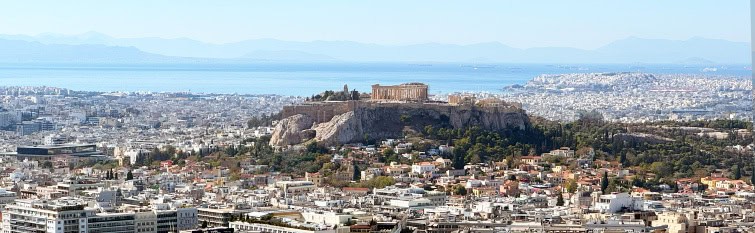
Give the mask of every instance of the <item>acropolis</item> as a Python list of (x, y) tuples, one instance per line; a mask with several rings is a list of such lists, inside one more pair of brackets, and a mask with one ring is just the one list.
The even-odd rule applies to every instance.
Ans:
[(403, 101), (420, 102), (424, 102), (428, 100), (428, 85), (421, 83), (407, 83), (403, 84), (390, 86), (382, 86), (378, 84), (372, 85), (372, 89), (371, 100), (384, 100)]

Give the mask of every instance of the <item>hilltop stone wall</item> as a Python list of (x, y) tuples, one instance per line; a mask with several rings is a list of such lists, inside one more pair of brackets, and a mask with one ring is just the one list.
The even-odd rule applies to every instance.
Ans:
[[(490, 130), (515, 129), (524, 129), (531, 126), (524, 110), (513, 106), (493, 106), (483, 107), (471, 105), (452, 105), (440, 103), (375, 102), (367, 101), (346, 101), (344, 102), (325, 102), (311, 103), (304, 105), (285, 107), (282, 113), (283, 119), (276, 125), (271, 144), (275, 146), (282, 146), (298, 144), (314, 138), (319, 142), (329, 145), (357, 142), (365, 140), (375, 140), (401, 137), (404, 130), (409, 129), (420, 132), (427, 124), (437, 127), (463, 128), (475, 126)], [(311, 129), (302, 124), (302, 118), (306, 118), (305, 123), (312, 123)]]

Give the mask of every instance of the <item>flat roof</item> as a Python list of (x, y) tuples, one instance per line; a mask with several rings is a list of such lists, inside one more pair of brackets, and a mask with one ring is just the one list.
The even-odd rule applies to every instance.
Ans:
[(56, 145), (43, 145), (23, 146), (17, 146), (17, 148), (32, 148), (51, 149), (65, 148), (74, 147), (93, 146), (97, 146), (94, 144), (60, 144)]
[(7, 156), (28, 157), (43, 157), (64, 156), (85, 157), (106, 157), (105, 155), (98, 151), (94, 151), (96, 152), (83, 152), (79, 153), (61, 154), (48, 155), (28, 154), (20, 154), (16, 152), (0, 152), (0, 156)]

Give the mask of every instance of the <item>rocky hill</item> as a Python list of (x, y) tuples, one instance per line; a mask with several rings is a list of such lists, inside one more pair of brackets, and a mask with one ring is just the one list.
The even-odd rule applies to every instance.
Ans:
[[(326, 145), (333, 145), (371, 140), (402, 137), (404, 130), (420, 131), (427, 125), (438, 127), (463, 128), (471, 126), (478, 126), (485, 129), (496, 130), (507, 129), (524, 129), (530, 126), (528, 118), (524, 111), (518, 108), (509, 106), (498, 107), (458, 106), (443, 104), (403, 103), (386, 103), (352, 102), (347, 104), (331, 103), (327, 105), (317, 107), (318, 111), (294, 110), (289, 110), (287, 117), (279, 121), (269, 143), (274, 146), (284, 146), (298, 144), (314, 139)], [(319, 113), (328, 108), (337, 109), (346, 109), (341, 112), (336, 112), (329, 120), (323, 119)]]

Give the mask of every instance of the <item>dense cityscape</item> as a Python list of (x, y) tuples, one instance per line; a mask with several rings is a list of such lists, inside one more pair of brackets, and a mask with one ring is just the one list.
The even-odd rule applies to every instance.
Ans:
[(749, 119), (752, 108), (751, 102), (752, 84), (749, 78), (742, 77), (699, 75), (657, 75), (642, 73), (584, 73), (580, 74), (544, 75), (535, 78), (524, 85), (517, 85), (506, 88), (507, 94), (488, 94), (484, 96), (493, 96), (521, 103), (528, 112), (553, 120), (568, 121), (576, 120), (580, 111), (598, 110), (605, 116), (606, 120), (618, 122), (646, 122), (672, 120), (683, 120), (738, 119), (745, 120)]
[(350, 1), (334, 0), (298, 1), (74, 0), (27, 0), (0, 3), (0, 233), (755, 233), (755, 96), (753, 92), (754, 22), (752, 1), (666, 1), (648, 0), (512, 1), (490, 0), (464, 1), (411, 0)]
[[(51, 87), (0, 87), (0, 140), (2, 227), (3, 232), (195, 232), (197, 228), (219, 232), (429, 232), (751, 232), (755, 223), (752, 157), (742, 157), (751, 149), (752, 125), (741, 121), (751, 109), (746, 97), (751, 95), (749, 82), (738, 79), (710, 79), (682, 76), (658, 78), (649, 74), (576, 74), (538, 77), (519, 89), (529, 89), (516, 95), (464, 94), (428, 96), (428, 86), (420, 83), (373, 87), (372, 93), (360, 93), (345, 86), (343, 91), (328, 91), (308, 97), (174, 93), (84, 92)], [(679, 140), (687, 148), (705, 148), (714, 160), (679, 165), (654, 158), (655, 149)], [(366, 129), (373, 118), (357, 118), (362, 111), (400, 111), (395, 124), (403, 124), (402, 137), (372, 138), (367, 133), (387, 135), (384, 129)], [(418, 118), (440, 108), (480, 111), (481, 118), (441, 114), (437, 123)], [(523, 122), (513, 114), (522, 107), (531, 117)], [(581, 133), (599, 135), (594, 139), (580, 139)], [(353, 132), (355, 126), (364, 132), (364, 140)], [(689, 150), (671, 149), (680, 156)], [(454, 125), (459, 120), (479, 123)], [(489, 123), (491, 116), (504, 123)], [(503, 131), (513, 139), (500, 138)], [(693, 150), (691, 156), (706, 156)]]

